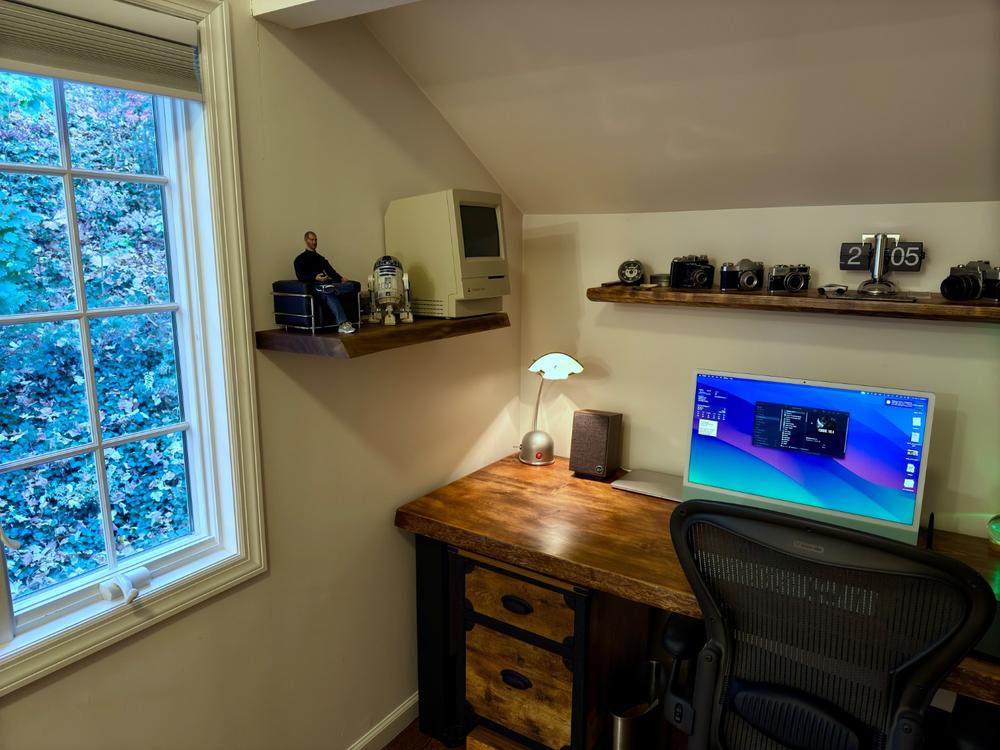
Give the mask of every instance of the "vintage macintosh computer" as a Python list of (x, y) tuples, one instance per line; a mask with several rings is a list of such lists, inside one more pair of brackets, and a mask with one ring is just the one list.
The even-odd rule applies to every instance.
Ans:
[(385, 234), (386, 252), (400, 260), (410, 279), (412, 312), (417, 315), (448, 318), (458, 318), (502, 311), (502, 296), (510, 293), (500, 195), (486, 192), (452, 189), (393, 200), (385, 212)]

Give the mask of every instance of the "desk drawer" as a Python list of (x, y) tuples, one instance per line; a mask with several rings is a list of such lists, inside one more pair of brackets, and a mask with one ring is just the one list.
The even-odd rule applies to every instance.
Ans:
[(560, 644), (574, 633), (574, 610), (567, 601), (567, 594), (572, 602), (576, 595), (567, 587), (566, 591), (553, 590), (485, 567), (473, 560), (474, 566), (465, 576), (465, 597), (474, 612), (533, 633)]
[(509, 637), (482, 625), (476, 625), (466, 633), (466, 701), (480, 717), (491, 720), (555, 750), (570, 746), (572, 709), (573, 676), (561, 656)]

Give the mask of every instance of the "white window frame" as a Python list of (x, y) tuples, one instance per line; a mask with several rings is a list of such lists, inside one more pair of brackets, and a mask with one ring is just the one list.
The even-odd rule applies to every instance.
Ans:
[[(108, 579), (108, 571), (96, 571), (25, 597), (18, 605), (15, 639), (0, 647), (0, 696), (139, 631), (265, 571), (266, 565), (254, 372), (254, 346), (249, 307), (228, 8), (217, 0), (128, 0), (132, 3), (198, 23), (204, 107), (177, 101), (159, 104), (162, 171), (169, 178), (164, 204), (168, 236), (185, 246), (190, 262), (174, 266), (175, 296), (183, 301), (177, 314), (178, 370), (183, 384), (188, 455), (198, 452), (189, 462), (189, 492), (206, 494), (206, 502), (191, 502), (194, 533), (128, 559), (124, 571), (146, 564), (154, 576), (133, 604), (102, 600), (97, 593), (98, 582)], [(176, 154), (207, 154), (205, 166)], [(190, 193), (179, 189), (178, 183), (194, 185)]]

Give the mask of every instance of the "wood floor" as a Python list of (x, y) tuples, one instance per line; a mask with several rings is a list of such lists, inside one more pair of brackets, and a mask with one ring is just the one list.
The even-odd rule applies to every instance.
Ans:
[[(420, 733), (418, 726), (418, 721), (415, 721), (387, 745), (382, 750), (465, 750), (465, 744), (450, 749), (445, 745)], [(678, 732), (671, 734), (669, 742), (669, 750), (686, 750), (686, 739)]]
[[(417, 719), (387, 745), (383, 750), (449, 750), (446, 745), (424, 735), (419, 732)], [(450, 750), (464, 750), (464, 744)]]

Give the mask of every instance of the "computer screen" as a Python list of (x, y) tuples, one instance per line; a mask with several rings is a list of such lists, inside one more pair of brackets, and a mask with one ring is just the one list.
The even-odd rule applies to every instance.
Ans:
[(915, 543), (919, 522), (934, 399), (930, 393), (730, 373), (696, 372), (689, 458), (683, 496), (726, 500), (776, 509)]
[(464, 250), (465, 258), (499, 258), (501, 255), (499, 221), (498, 213), (495, 207), (461, 204), (460, 208), (461, 226)]

